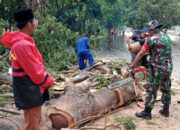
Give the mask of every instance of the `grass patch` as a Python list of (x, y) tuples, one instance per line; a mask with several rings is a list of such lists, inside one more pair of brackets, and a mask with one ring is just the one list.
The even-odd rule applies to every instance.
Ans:
[(146, 123), (149, 125), (156, 125), (156, 123), (152, 120), (146, 120)]
[(8, 97), (0, 97), (0, 106), (4, 106), (4, 105), (8, 104), (9, 100)]
[(173, 43), (173, 46), (180, 46), (180, 43)]
[(171, 91), (171, 95), (175, 96), (176, 94), (175, 90), (173, 88)]
[(119, 124), (119, 125), (123, 125), (126, 130), (135, 130), (136, 128), (136, 124), (134, 122), (135, 120), (131, 117), (116, 117), (115, 120), (115, 122)]

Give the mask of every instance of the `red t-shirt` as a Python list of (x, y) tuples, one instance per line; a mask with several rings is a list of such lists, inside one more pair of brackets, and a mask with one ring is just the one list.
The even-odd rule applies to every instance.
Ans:
[(149, 51), (148, 38), (146, 38), (146, 40), (143, 46), (142, 45), (143, 52), (144, 50), (147, 54)]

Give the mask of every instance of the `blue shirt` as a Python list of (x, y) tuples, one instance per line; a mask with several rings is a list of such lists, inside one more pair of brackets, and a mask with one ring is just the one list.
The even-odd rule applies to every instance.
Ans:
[(76, 43), (76, 48), (79, 54), (79, 52), (89, 51), (89, 38), (87, 37), (83, 37), (79, 39)]

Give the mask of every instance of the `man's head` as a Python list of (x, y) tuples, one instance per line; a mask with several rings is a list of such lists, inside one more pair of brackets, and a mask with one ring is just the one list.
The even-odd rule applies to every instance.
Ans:
[(34, 15), (32, 11), (32, 9), (18, 9), (20, 10), (16, 10), (13, 14), (15, 22), (16, 20), (16, 25), (18, 29), (25, 31), (29, 36), (30, 34), (30, 36), (34, 34), (35, 29), (37, 25), (37, 21), (34, 19)]
[(155, 31), (163, 26), (164, 25), (159, 24), (157, 20), (152, 20), (154, 21), (149, 22), (149, 25), (148, 34), (151, 36), (155, 33), (157, 32)]
[(148, 30), (145, 28), (142, 30), (141, 31), (140, 37), (142, 38), (146, 38), (149, 34), (148, 35)]

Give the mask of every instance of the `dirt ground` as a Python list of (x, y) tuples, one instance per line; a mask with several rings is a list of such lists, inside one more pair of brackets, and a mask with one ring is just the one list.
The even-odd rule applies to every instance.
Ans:
[[(118, 123), (117, 119), (122, 120), (126, 118), (128, 118), (132, 119), (135, 124), (137, 130), (180, 130), (180, 103), (177, 102), (180, 101), (180, 52), (180, 46), (175, 46), (177, 47), (173, 47), (173, 59), (174, 67), (172, 75), (172, 102), (170, 108), (170, 117), (168, 118), (164, 117), (159, 114), (159, 110), (161, 109), (162, 105), (161, 101), (157, 101), (154, 108), (152, 112), (152, 120), (148, 120), (142, 119), (135, 117), (135, 112), (139, 112), (143, 110), (142, 108), (138, 107), (136, 102), (131, 103), (117, 110), (114, 113), (107, 116), (103, 118), (99, 119), (92, 123), (87, 124), (91, 126), (103, 128), (105, 126), (111, 125), (113, 126), (108, 128), (108, 130), (120, 130), (126, 129), (122, 127), (120, 128), (113, 127), (115, 125), (116, 127), (119, 122)], [(101, 51), (95, 52), (95, 58), (99, 59), (104, 58), (112, 60), (124, 59), (128, 60), (130, 59), (130, 55), (127, 51), (125, 46), (119, 50), (114, 50), (113, 52)], [(161, 98), (161, 94), (159, 91), (158, 94), (157, 100)]]

